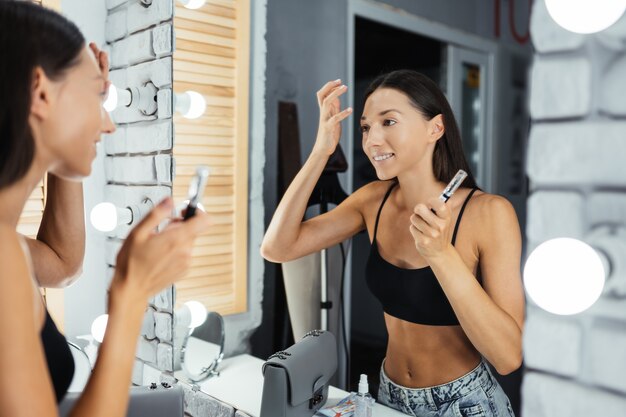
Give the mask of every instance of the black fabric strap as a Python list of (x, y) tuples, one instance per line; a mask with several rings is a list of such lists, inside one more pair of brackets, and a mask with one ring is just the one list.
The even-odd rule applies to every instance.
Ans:
[(383, 207), (386, 201), (391, 193), (393, 189), (393, 188), (399, 183), (395, 182), (389, 188), (384, 197), (378, 211), (376, 219), (374, 233), (373, 238), (373, 242), (376, 242), (377, 228), (378, 228), (379, 218)]
[(452, 245), (454, 246), (456, 239), (457, 234), (461, 219), (467, 204), (474, 193), (478, 188), (473, 188), (466, 198), (462, 206), (457, 219), (454, 230), (452, 240)]

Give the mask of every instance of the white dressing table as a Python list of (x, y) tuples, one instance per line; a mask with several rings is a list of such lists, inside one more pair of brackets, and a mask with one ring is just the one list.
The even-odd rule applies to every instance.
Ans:
[[(264, 361), (251, 355), (243, 354), (223, 360), (218, 369), (220, 376), (207, 379), (197, 384), (202, 392), (232, 406), (236, 409), (244, 412), (252, 417), (260, 416), (263, 385), (262, 365)], [(406, 417), (406, 415), (381, 404), (374, 404), (373, 417)], [(350, 393), (331, 386), (329, 390), (329, 397), (327, 405), (335, 404)], [(188, 355), (187, 360), (188, 366), (193, 369), (199, 369), (208, 362), (208, 358), (202, 363), (202, 355)], [(194, 348), (202, 350), (201, 344), (211, 345), (209, 343), (193, 338)], [(183, 372), (175, 372), (175, 377), (183, 383), (187, 380)], [(210, 345), (205, 347), (210, 350)]]

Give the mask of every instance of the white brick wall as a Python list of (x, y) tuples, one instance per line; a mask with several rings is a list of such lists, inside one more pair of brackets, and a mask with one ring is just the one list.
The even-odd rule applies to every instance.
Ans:
[[(157, 0), (147, 8), (138, 0), (107, 0), (108, 15), (106, 25), (107, 48), (111, 57), (111, 81), (120, 89), (141, 89), (148, 86), (150, 95), (141, 106), (120, 106), (111, 114), (119, 129), (104, 139), (106, 153), (105, 164), (105, 173), (108, 184), (105, 190), (105, 199), (120, 207), (136, 206), (149, 199), (154, 205), (172, 194), (171, 185), (173, 180), (174, 164), (172, 156), (173, 136), (173, 124), (170, 111), (165, 113), (154, 108), (156, 102), (152, 99), (160, 90), (170, 91), (172, 87), (173, 19), (173, 0)], [(173, 291), (171, 287), (154, 297), (145, 315), (137, 349), (137, 359), (133, 371), (133, 383), (142, 383), (146, 363), (170, 373), (173, 369), (172, 336)], [(115, 265), (117, 253), (132, 226), (122, 225), (108, 235), (105, 253), (105, 263), (111, 267)], [(166, 103), (169, 110), (172, 103)]]
[(604, 251), (611, 269), (603, 295), (596, 304), (584, 313), (566, 317), (553, 315), (538, 308), (528, 299), (527, 319), (524, 331), (524, 351), (526, 370), (522, 391), (524, 417), (626, 416), (626, 278), (626, 121), (626, 57), (626, 16), (606, 32), (593, 35), (573, 34), (559, 27), (548, 14), (543, 0), (534, 3), (531, 25), (531, 33), (536, 52), (532, 75), (530, 104), (533, 121), (529, 143), (527, 170), (533, 192), (528, 201), (527, 235), (529, 252), (537, 245), (550, 238), (566, 236), (581, 239)]
[(526, 373), (522, 393), (523, 402), (522, 415), (529, 417), (551, 417), (556, 416), (579, 417), (626, 417), (626, 410), (623, 397), (595, 388), (584, 386), (571, 381), (537, 373)]

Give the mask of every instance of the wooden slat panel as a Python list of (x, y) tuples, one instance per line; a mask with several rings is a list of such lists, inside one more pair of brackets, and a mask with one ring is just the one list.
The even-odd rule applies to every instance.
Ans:
[(228, 58), (235, 58), (235, 50), (232, 48), (210, 45), (198, 42), (181, 39), (176, 38), (176, 49), (183, 51), (187, 51), (206, 54), (211, 55), (215, 55)]
[(221, 137), (217, 136), (215, 137), (196, 135), (177, 135), (175, 140), (176, 146), (181, 145), (196, 145), (219, 146), (223, 146), (228, 147), (233, 146), (233, 139), (230, 137)]
[(206, 2), (202, 7), (197, 10), (198, 12), (207, 14), (213, 16), (225, 17), (226, 18), (233, 19), (237, 16), (234, 7), (223, 7), (223, 5), (215, 4), (216, 3)]
[[(211, 167), (211, 176), (232, 176), (234, 171), (233, 167)], [(177, 175), (184, 175), (188, 176), (190, 175), (194, 175), (196, 169), (195, 166), (177, 166)]]
[[(208, 186), (225, 185), (233, 185), (234, 181), (234, 176), (222, 176), (210, 175), (207, 184)], [(174, 187), (181, 187), (183, 188), (191, 182), (192, 176), (181, 175), (177, 175), (174, 182)]]
[(175, 60), (173, 66), (174, 71), (183, 71), (189, 73), (196, 73), (206, 75), (213, 75), (233, 79), (235, 78), (235, 72), (233, 68), (226, 67), (194, 62), (193, 61)]
[(178, 78), (178, 73), (175, 73), (174, 77), (174, 81), (177, 91), (193, 90), (203, 95), (206, 101), (208, 106), (221, 106), (230, 108), (234, 107), (234, 100), (219, 100), (218, 97), (231, 98), (235, 97), (234, 91), (233, 87), (204, 84), (193, 82)]
[(219, 116), (214, 116), (204, 115), (194, 120), (185, 120), (178, 123), (182, 126), (186, 125), (191, 126), (196, 126), (219, 127), (235, 127), (236, 123), (234, 118), (225, 117)]
[(177, 283), (177, 293), (182, 290), (186, 290), (190, 292), (203, 294), (202, 293), (208, 294), (212, 293), (211, 288), (219, 287), (225, 285), (229, 285), (231, 288), (231, 295), (234, 299), (234, 294), (232, 294), (232, 273), (233, 275), (232, 265), (230, 265), (226, 268), (218, 268), (223, 271), (221, 274), (203, 275), (203, 272), (212, 273), (215, 268), (214, 266), (206, 268), (197, 268), (198, 276), (189, 276), (184, 280)]
[(233, 9), (237, 8), (236, 7), (236, 1), (234, 0), (207, 0), (206, 3), (207, 4), (215, 5)]
[[(204, 193), (207, 197), (212, 196), (210, 197), (217, 196), (228, 196), (233, 195), (234, 187), (230, 186), (210, 186), (206, 188)], [(173, 195), (174, 199), (183, 199), (183, 200), (187, 198), (187, 190), (174, 190)]]
[(201, 43), (207, 45), (211, 45), (228, 48), (235, 48), (235, 39), (231, 37), (217, 36), (212, 34), (208, 34), (196, 31), (188, 30), (179, 28), (176, 29), (177, 43), (181, 40), (185, 40), (190, 41)]
[(207, 54), (190, 51), (186, 51), (177, 49), (174, 54), (174, 60), (180, 60), (186, 62), (194, 62), (203, 64), (207, 64), (229, 68), (235, 68), (236, 64), (235, 59), (221, 56)]
[(235, 131), (234, 128), (224, 127), (210, 127), (199, 125), (184, 124), (176, 128), (176, 132), (180, 133), (194, 135), (201, 135), (205, 134), (213, 136), (225, 136), (225, 137), (234, 135)]
[(226, 157), (212, 156), (210, 157), (202, 156), (176, 155), (176, 164), (197, 166), (200, 165), (209, 165), (210, 167), (219, 166), (232, 166), (234, 163), (234, 159), (231, 157)]
[(174, 23), (177, 31), (180, 29), (184, 29), (207, 34), (220, 36), (234, 39), (236, 36), (236, 32), (234, 29), (221, 26), (214, 25), (203, 22), (185, 19), (178, 16), (175, 16)]
[(201, 22), (223, 27), (236, 29), (236, 22), (234, 19), (225, 17), (217, 16), (213, 16), (209, 14), (200, 12), (199, 10), (194, 10), (186, 9), (185, 7), (177, 5), (175, 9), (175, 15), (188, 20)]
[(192, 268), (187, 277), (177, 284), (177, 304), (190, 300), (202, 301), (209, 309), (225, 314), (243, 312), (247, 307), (247, 296), (245, 286), (247, 279), (247, 266), (242, 269), (239, 264), (247, 265), (247, 105), (241, 107), (248, 96), (247, 86), (249, 51), (249, 1), (209, 0), (208, 4), (197, 10), (187, 10), (177, 5), (174, 21), (177, 49), (174, 55), (174, 91), (196, 90), (206, 98), (207, 109), (204, 115), (192, 121), (174, 115), (175, 137), (174, 156), (176, 160), (176, 173), (173, 183), (173, 196), (177, 200), (186, 198), (188, 184), (195, 171), (196, 164), (210, 165), (211, 173), (202, 201), (213, 222), (210, 232), (198, 239), (193, 251)]
[(16, 228), (17, 232), (25, 236), (31, 237), (32, 238), (36, 237), (39, 228), (39, 224), (27, 223), (19, 223)]

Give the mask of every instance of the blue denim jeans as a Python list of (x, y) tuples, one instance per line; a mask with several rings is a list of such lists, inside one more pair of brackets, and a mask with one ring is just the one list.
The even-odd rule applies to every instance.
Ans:
[(380, 373), (380, 385), (378, 395), (378, 402), (411, 416), (420, 417), (515, 417), (508, 398), (490, 371), (486, 363), (482, 359), (480, 364), (472, 371), (451, 382), (436, 386), (424, 388), (409, 388), (398, 385), (391, 381), (384, 371), (384, 360)]

